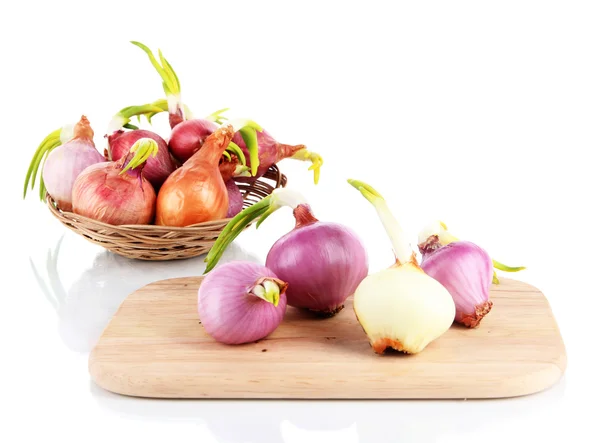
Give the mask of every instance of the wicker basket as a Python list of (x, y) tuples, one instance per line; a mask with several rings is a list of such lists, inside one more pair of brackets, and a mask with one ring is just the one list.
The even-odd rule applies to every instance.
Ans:
[[(130, 258), (145, 260), (160, 261), (182, 259), (198, 256), (208, 252), (222, 230), (231, 219), (202, 223), (181, 228), (152, 225), (111, 225), (69, 212), (64, 212), (57, 208), (56, 204), (50, 196), (46, 195), (47, 204), (52, 214), (64, 225), (89, 241), (117, 254)], [(237, 182), (244, 197), (244, 207), (248, 207), (272, 193), (275, 188), (285, 187), (287, 183), (287, 177), (274, 165), (264, 175), (251, 185), (246, 183)]]

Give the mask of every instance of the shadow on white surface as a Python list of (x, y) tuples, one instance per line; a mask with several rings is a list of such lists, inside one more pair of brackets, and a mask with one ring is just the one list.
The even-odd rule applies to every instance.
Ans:
[(540, 423), (544, 417), (552, 416), (551, 410), (559, 407), (564, 396), (566, 383), (564, 377), (555, 386), (537, 394), (517, 398), (482, 400), (405, 400), (401, 401), (383, 400), (346, 401), (330, 400), (317, 401), (223, 400), (179, 400), (134, 398), (111, 393), (90, 382), (92, 394), (102, 408), (127, 419), (156, 422), (165, 421), (193, 422), (203, 425), (213, 433), (215, 441), (231, 443), (253, 442), (257, 443), (315, 441), (328, 435), (339, 441), (356, 442), (434, 442), (443, 437), (458, 436), (468, 433), (476, 437), (479, 427), (490, 432), (490, 425), (500, 430), (521, 423)]
[[(62, 235), (53, 248), (48, 249), (43, 268), (37, 266), (30, 255), (29, 260), (32, 272), (42, 292), (58, 314), (58, 329), (61, 338), (68, 348), (74, 351), (85, 353), (90, 352), (106, 326), (120, 305), (129, 294), (142, 287), (156, 281), (172, 278), (202, 275), (205, 268), (204, 255), (183, 260), (161, 262), (129, 259), (104, 250), (95, 255), (90, 266), (77, 277), (67, 290), (62, 282), (58, 267), (64, 235)], [(255, 255), (243, 249), (234, 242), (227, 249), (222, 258), (223, 262), (236, 260), (259, 261)]]

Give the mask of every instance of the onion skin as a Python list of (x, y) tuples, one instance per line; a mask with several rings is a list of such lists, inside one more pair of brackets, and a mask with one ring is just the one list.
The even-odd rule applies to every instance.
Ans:
[(287, 291), (288, 304), (294, 307), (308, 309), (324, 316), (331, 316), (343, 308), (345, 300), (352, 295), (360, 283), (368, 275), (368, 258), (366, 250), (360, 238), (347, 227), (336, 223), (318, 221), (313, 215), (308, 205), (301, 204), (293, 210), (297, 222), (295, 228), (274, 243), (267, 256), (265, 265), (290, 285)]
[(78, 177), (73, 187), (73, 212), (80, 215), (112, 225), (150, 224), (154, 218), (156, 194), (153, 187), (148, 180), (144, 178), (139, 170), (128, 171), (121, 175), (124, 157), (120, 162), (109, 162), (93, 165), (85, 169)]
[(198, 151), (186, 162), (169, 176), (159, 191), (157, 199), (156, 216), (156, 225), (182, 227), (204, 222), (225, 219), (229, 205), (227, 190), (219, 169), (219, 162), (223, 152), (233, 137), (233, 128), (228, 125), (218, 129), (205, 140), (204, 148)]
[(492, 308), (493, 303), (489, 298), (489, 294), (492, 283), (493, 273), (493, 261), (486, 251), (474, 243), (466, 241), (458, 241), (442, 246), (437, 241), (437, 236), (431, 236), (427, 243), (419, 245), (423, 256), (421, 267), (424, 272), (438, 281), (450, 292), (456, 307), (455, 321), (469, 328), (476, 328)]
[(169, 142), (169, 148), (174, 157), (183, 164), (202, 148), (205, 141), (218, 127), (216, 123), (203, 119), (184, 120), (175, 125), (172, 130)]
[(157, 192), (168, 176), (176, 169), (176, 165), (171, 156), (166, 141), (156, 133), (146, 130), (137, 130), (127, 131), (119, 130), (108, 136), (109, 154), (109, 160), (117, 161), (128, 154), (130, 149), (136, 141), (142, 138), (149, 138), (155, 140), (158, 146), (158, 152), (156, 156), (148, 159), (143, 169), (143, 175), (154, 187)]
[(412, 354), (419, 353), (430, 343), (445, 333), (451, 327), (455, 313), (455, 307), (451, 296), (441, 284), (423, 272), (415, 262), (401, 264), (397, 263), (388, 268), (368, 276), (361, 282), (355, 293), (354, 300), (354, 308), (357, 318), (367, 335), (374, 352), (382, 355), (388, 347), (397, 351)]
[(225, 184), (228, 194), (228, 198), (229, 202), (228, 209), (226, 216), (228, 218), (234, 217), (236, 215), (243, 209), (243, 205), (244, 201), (240, 190), (234, 180), (230, 179)]
[(252, 294), (251, 289), (263, 278), (278, 279), (277, 275), (271, 270), (257, 263), (236, 261), (219, 266), (212, 271), (204, 278), (198, 291), (198, 314), (205, 331), (212, 337), (219, 342), (232, 345), (253, 342), (264, 338), (273, 332), (283, 320), (287, 304), (285, 291), (286, 283), (279, 281), (282, 287), (277, 306)]
[(42, 171), (42, 175), (47, 191), (57, 204), (58, 208), (64, 211), (72, 211), (72, 194), (73, 186), (77, 178), (83, 170), (92, 165), (105, 162), (105, 158), (97, 150), (93, 141), (93, 131), (86, 116), (82, 116), (80, 121), (75, 125), (73, 138), (64, 144), (56, 148), (49, 153)]
[[(291, 157), (296, 153), (302, 149), (306, 149), (306, 145), (295, 145), (295, 146), (278, 143), (268, 132), (263, 129), (262, 131), (257, 131), (259, 166), (255, 177), (240, 178), (241, 181), (247, 181), (251, 182), (264, 175), (270, 167), (283, 159)], [(251, 160), (249, 152), (242, 136), (239, 131), (233, 136), (233, 142), (239, 146), (245, 155), (247, 164), (251, 165)]]

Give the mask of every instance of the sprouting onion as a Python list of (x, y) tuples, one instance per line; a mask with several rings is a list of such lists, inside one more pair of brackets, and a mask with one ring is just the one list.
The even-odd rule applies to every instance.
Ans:
[[(442, 247), (443, 246), (461, 240), (449, 232), (446, 224), (440, 220), (435, 222), (431, 223), (424, 227), (419, 234), (418, 239), (420, 245), (425, 245), (430, 237), (436, 237)], [(504, 272), (518, 272), (527, 268), (523, 266), (513, 267), (515, 266), (508, 266), (496, 260), (492, 260), (493, 267)], [(495, 271), (494, 271), (492, 279), (493, 284), (500, 284), (499, 280)]]

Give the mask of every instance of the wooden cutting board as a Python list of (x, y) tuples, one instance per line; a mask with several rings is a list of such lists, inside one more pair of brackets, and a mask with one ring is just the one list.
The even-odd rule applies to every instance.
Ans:
[(455, 326), (416, 356), (392, 352), (381, 355), (375, 354), (354, 315), (351, 297), (341, 312), (333, 318), (317, 319), (303, 311), (288, 306), (285, 319), (273, 334), (259, 342), (237, 346), (221, 345), (205, 333), (197, 315), (196, 300), (201, 277), (159, 280), (136, 291), (123, 302), (90, 355), (89, 368), (93, 380), (108, 391), (133, 396), (164, 398), (365, 398), (376, 399), (493, 398), (519, 396), (544, 390), (558, 381), (566, 368), (565, 348), (550, 307), (544, 295), (534, 287), (516, 280), (501, 279), (501, 285), (494, 285), (491, 296), (495, 306), (476, 330)]

